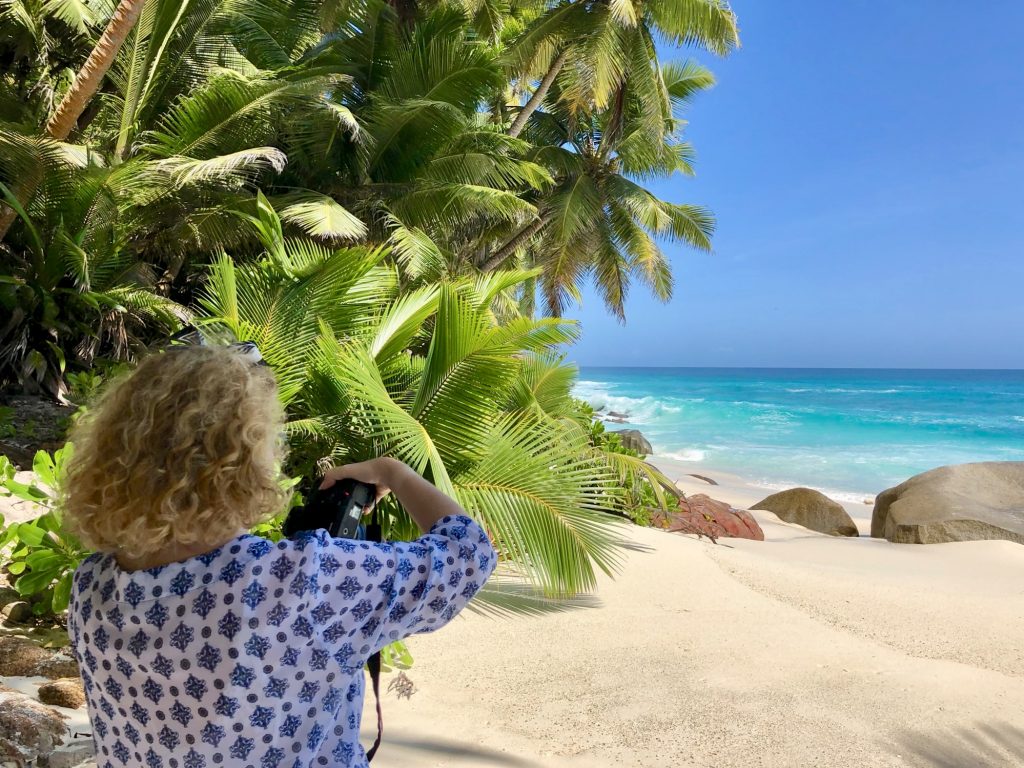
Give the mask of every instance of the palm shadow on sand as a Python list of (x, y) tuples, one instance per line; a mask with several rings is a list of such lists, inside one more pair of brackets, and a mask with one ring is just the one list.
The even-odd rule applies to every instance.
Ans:
[(911, 765), (923, 768), (1001, 768), (1013, 766), (1024, 766), (1024, 728), (1004, 722), (986, 722), (949, 730), (904, 731), (889, 748), (894, 751)]
[(430, 755), (442, 755), (456, 760), (458, 765), (464, 764), (468, 766), (508, 766), (512, 768), (542, 768), (541, 764), (521, 758), (517, 756), (484, 747), (470, 745), (455, 741), (438, 738), (408, 738), (392, 735), (387, 737), (387, 748), (396, 747), (419, 754), (420, 760)]

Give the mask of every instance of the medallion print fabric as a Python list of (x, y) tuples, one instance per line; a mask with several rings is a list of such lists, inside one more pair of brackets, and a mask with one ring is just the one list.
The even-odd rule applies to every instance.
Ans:
[(368, 765), (358, 738), (363, 703), (364, 665), (370, 655), (394, 640), (445, 626), (469, 602), (496, 567), (496, 554), (485, 532), (472, 518), (463, 515), (444, 517), (415, 542), (376, 543), (332, 538), (322, 529), (277, 544), (247, 533), (200, 557), (134, 573), (121, 570), (112, 555), (97, 554), (86, 559), (76, 571), (68, 620), (73, 650), (80, 663), (100, 768), (142, 767), (147, 768), (288, 768)]

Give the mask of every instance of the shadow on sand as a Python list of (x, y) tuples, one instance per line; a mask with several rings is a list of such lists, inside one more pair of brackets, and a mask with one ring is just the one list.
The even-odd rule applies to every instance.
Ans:
[(1007, 723), (987, 722), (944, 731), (905, 731), (891, 747), (910, 765), (931, 768), (1007, 768), (1024, 766), (1024, 728)]
[(393, 747), (416, 752), (425, 763), (429, 755), (445, 756), (473, 766), (508, 766), (512, 768), (542, 768), (540, 764), (512, 755), (483, 747), (473, 746), (457, 742), (435, 738), (406, 738), (399, 736), (389, 735), (384, 746), (389, 749)]

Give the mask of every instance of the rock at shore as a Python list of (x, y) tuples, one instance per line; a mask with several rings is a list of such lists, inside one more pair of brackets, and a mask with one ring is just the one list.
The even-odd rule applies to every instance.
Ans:
[(704, 494), (695, 494), (680, 499), (678, 509), (667, 514), (656, 512), (652, 517), (652, 525), (674, 532), (690, 533), (707, 536), (714, 539), (721, 538), (742, 538), (760, 541), (764, 541), (764, 534), (757, 522), (747, 511), (736, 509), (724, 502), (713, 499)]
[(72, 709), (76, 709), (85, 705), (86, 699), (83, 684), (80, 678), (72, 678), (68, 677), (55, 680), (40, 685), (38, 690), (39, 700), (45, 704), (64, 707)]
[(3, 693), (0, 702), (0, 755), (12, 760), (15, 765), (32, 765), (37, 759), (50, 753), (66, 739), (67, 730), (63, 716), (25, 696), (15, 693)]
[(878, 496), (873, 510), (871, 536), (899, 543), (936, 543), (960, 541), (1002, 539), (1024, 544), (1024, 462), (984, 462), (945, 466), (915, 476), (900, 485), (885, 491)]
[(765, 510), (773, 513), (785, 522), (793, 523), (812, 530), (834, 536), (858, 536), (859, 532), (851, 517), (841, 505), (818, 491), (802, 487), (798, 487), (770, 495), (750, 508), (754, 510)]
[(644, 456), (649, 455), (653, 452), (652, 446), (639, 430), (630, 429), (612, 431), (612, 434), (619, 435), (623, 446), (639, 453)]
[(41, 676), (53, 679), (78, 677), (79, 673), (77, 663), (66, 649), (52, 650), (42, 648), (30, 639), (13, 635), (0, 635), (0, 676)]

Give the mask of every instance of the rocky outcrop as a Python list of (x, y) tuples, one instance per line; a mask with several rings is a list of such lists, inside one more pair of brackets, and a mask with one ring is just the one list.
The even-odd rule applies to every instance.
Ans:
[(757, 522), (747, 511), (736, 509), (724, 502), (715, 500), (704, 494), (696, 494), (679, 499), (678, 509), (667, 513), (657, 512), (652, 515), (652, 525), (669, 531), (702, 535), (713, 539), (722, 538), (742, 538), (760, 541), (764, 540), (763, 532)]
[(55, 451), (64, 445), (68, 423), (75, 410), (73, 406), (59, 404), (48, 398), (30, 395), (0, 395), (0, 407), (7, 407), (9, 415), (10, 434), (0, 435), (0, 455), (4, 455), (19, 468), (27, 470), (31, 468), (35, 454), (39, 450)]
[(78, 677), (78, 665), (66, 649), (55, 651), (45, 649), (26, 638), (10, 635), (0, 635), (0, 676), (41, 676), (53, 679)]
[(851, 517), (841, 505), (816, 490), (798, 487), (770, 495), (750, 508), (754, 510), (765, 510), (773, 513), (785, 522), (793, 523), (812, 530), (834, 536), (858, 536), (859, 532)]
[(619, 435), (623, 446), (639, 453), (644, 456), (649, 455), (653, 452), (652, 446), (639, 430), (630, 429), (612, 431), (612, 434)]
[(2, 616), (3, 622), (16, 624), (23, 623), (30, 621), (33, 615), (32, 608), (28, 602), (18, 600), (9, 603), (0, 608), (0, 616)]
[(18, 765), (33, 765), (41, 756), (54, 751), (66, 739), (67, 729), (63, 716), (25, 696), (15, 693), (4, 693), (0, 702), (0, 755)]
[(69, 721), (58, 711), (43, 705), (26, 695), (0, 686), (0, 766), (15, 768), (73, 768), (94, 756), (94, 745), (90, 734), (71, 730)]
[(40, 685), (38, 691), (40, 701), (45, 704), (76, 709), (85, 705), (86, 699), (81, 678), (62, 678)]
[(872, 517), (871, 536), (899, 543), (936, 543), (973, 540), (1002, 539), (1024, 544), (1024, 462), (985, 462), (945, 466), (915, 476), (900, 485), (882, 492), (876, 499)]

